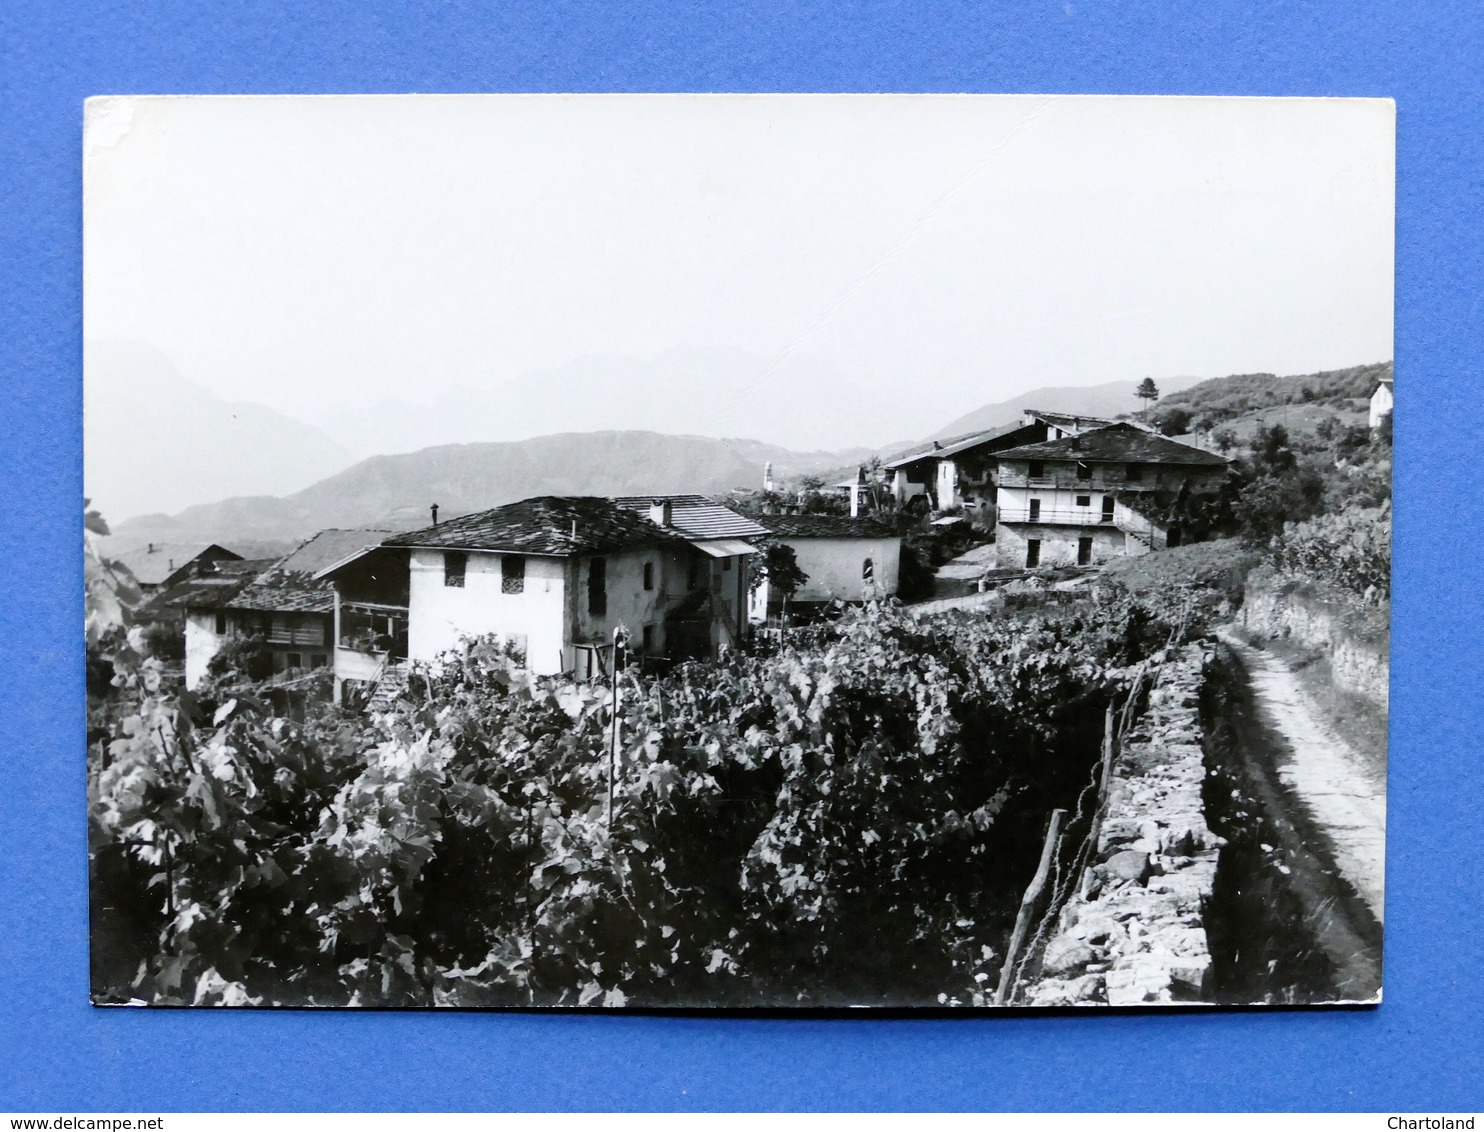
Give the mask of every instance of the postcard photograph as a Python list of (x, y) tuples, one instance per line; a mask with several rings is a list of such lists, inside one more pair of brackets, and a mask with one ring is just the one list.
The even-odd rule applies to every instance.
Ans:
[(1375, 1003), (1381, 1001), (1390, 600), (1395, 111), (1385, 100), (880, 95), (97, 97), (86, 104), (84, 145), (84, 367), (87, 782), (92, 1002), (101, 1005), (586, 1009), (1099, 1008)]

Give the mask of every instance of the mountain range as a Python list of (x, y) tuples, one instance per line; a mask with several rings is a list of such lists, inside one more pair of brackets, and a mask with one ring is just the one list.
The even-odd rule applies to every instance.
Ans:
[(723, 494), (737, 488), (761, 488), (765, 464), (771, 462), (778, 478), (793, 476), (866, 459), (869, 449), (802, 453), (750, 440), (726, 440), (635, 431), (606, 431), (589, 433), (565, 433), (516, 442), (438, 446), (413, 453), (373, 457), (290, 495), (241, 497), (190, 507), (175, 515), (145, 515), (114, 525), (110, 549), (113, 553), (148, 542), (293, 542), (326, 528), (372, 526), (405, 529), (428, 525), (430, 505), (437, 503), (444, 518), (538, 495), (625, 495), (687, 493)]
[(86, 341), (84, 351), (84, 491), (104, 515), (116, 519), (151, 511), (174, 511), (196, 504), (242, 494), (278, 495), (300, 490), (353, 464), (356, 456), (316, 427), (258, 404), (223, 399), (185, 378), (168, 357), (146, 343), (120, 339)]

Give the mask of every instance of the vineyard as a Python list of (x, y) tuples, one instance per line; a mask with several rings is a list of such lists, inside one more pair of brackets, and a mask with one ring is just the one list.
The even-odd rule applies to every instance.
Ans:
[(1020, 895), (1036, 865), (1048, 812), (1073, 806), (1098, 761), (1105, 707), (1127, 681), (1127, 669), (1167, 644), (1171, 627), (1129, 592), (1108, 582), (1078, 605), (995, 615), (959, 613), (915, 619), (895, 605), (872, 605), (797, 635), (782, 650), (736, 652), (723, 664), (688, 664), (660, 677), (623, 673), (611, 684), (528, 678), (482, 640), (412, 683), (395, 710), (365, 718), (325, 705), (296, 720), (281, 715), (260, 688), (228, 672), (194, 694), (177, 691), (135, 627), (98, 638), (92, 652), (89, 773), (95, 1001), (169, 1004), (425, 1006), (982, 1005), (995, 986)]

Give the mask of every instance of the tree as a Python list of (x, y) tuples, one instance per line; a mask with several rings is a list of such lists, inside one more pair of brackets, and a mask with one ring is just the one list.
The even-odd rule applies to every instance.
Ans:
[(785, 608), (794, 595), (808, 580), (808, 576), (798, 565), (794, 549), (785, 543), (769, 540), (759, 544), (759, 552), (753, 559), (751, 577), (749, 581), (750, 592), (755, 593), (765, 581), (780, 597)]
[(1160, 433), (1166, 436), (1177, 436), (1190, 431), (1193, 415), (1189, 409), (1177, 407), (1164, 410), (1159, 417), (1156, 423)]
[(1159, 396), (1158, 388), (1152, 378), (1146, 377), (1140, 383), (1136, 389), (1135, 394), (1141, 401), (1145, 402), (1144, 412), (1147, 416), (1150, 406)]

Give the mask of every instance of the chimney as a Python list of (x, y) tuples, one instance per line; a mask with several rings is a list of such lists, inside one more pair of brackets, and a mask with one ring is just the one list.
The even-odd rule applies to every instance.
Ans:
[(933, 440), (933, 451), (941, 450), (943, 446), (941, 442), (937, 440)]
[(1080, 450), (1082, 446), (1080, 436), (1073, 434), (1070, 438), (1070, 446), (1072, 450)]
[(438, 525), (438, 520), (439, 504), (433, 503), (430, 508), (432, 525)]
[(649, 519), (659, 526), (669, 528), (672, 524), (672, 502), (668, 499), (651, 501), (649, 512)]
[(151, 542), (147, 544), (147, 553), (152, 554), (156, 552), (157, 548), (157, 544)]

